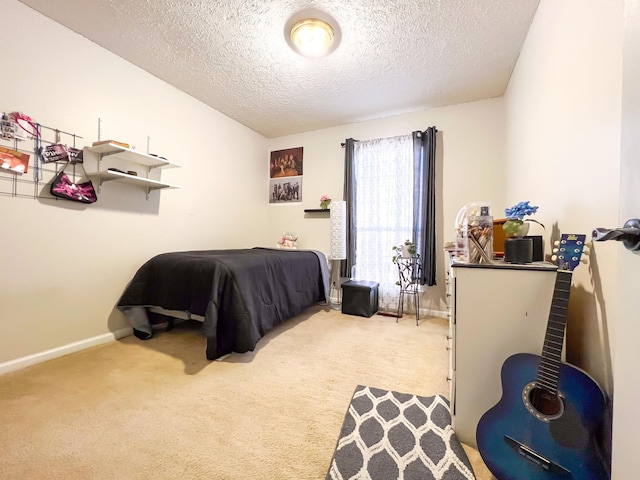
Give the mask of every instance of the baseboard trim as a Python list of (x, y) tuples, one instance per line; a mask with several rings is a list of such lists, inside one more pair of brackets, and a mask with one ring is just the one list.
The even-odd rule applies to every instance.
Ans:
[(421, 317), (426, 316), (424, 317), (428, 316), (440, 318), (448, 318), (448, 314), (446, 311), (430, 310), (426, 310), (420, 309), (420, 313)]
[[(444, 311), (432, 310), (419, 308), (421, 318), (431, 317), (442, 318), (448, 318), (448, 312)], [(379, 315), (397, 318), (397, 311), (378, 311), (377, 314)], [(404, 314), (413, 315), (413, 313), (408, 312), (405, 308)]]
[(127, 327), (116, 331), (89, 338), (27, 356), (5, 362), (0, 364), (0, 375), (2, 375), (19, 370), (53, 359), (57, 358), (79, 351), (95, 346), (110, 342), (133, 334), (132, 328)]

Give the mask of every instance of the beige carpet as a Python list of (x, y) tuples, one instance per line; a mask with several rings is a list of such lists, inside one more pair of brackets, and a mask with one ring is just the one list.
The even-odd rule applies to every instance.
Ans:
[[(205, 339), (198, 333), (199, 323), (186, 322), (145, 342), (131, 337), (54, 360), (0, 377), (0, 478), (4, 480), (57, 479), (168, 479), (246, 480), (251, 479), (324, 480), (345, 413), (357, 384), (426, 396), (437, 394), (449, 396), (447, 379), (446, 319), (424, 318), (416, 328), (414, 317), (406, 316), (397, 324), (393, 318), (378, 316), (368, 318), (348, 316), (318, 306), (276, 328), (260, 341), (254, 352), (230, 355), (221, 361), (210, 362), (205, 359)], [(478, 480), (492, 479), (475, 450), (466, 447)]]

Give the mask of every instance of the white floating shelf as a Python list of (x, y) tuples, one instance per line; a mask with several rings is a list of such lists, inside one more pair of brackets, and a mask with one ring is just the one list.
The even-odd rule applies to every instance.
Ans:
[(112, 143), (108, 143), (89, 147), (86, 150), (97, 153), (103, 156), (112, 156), (141, 165), (152, 167), (181, 167), (181, 165), (156, 156), (140, 152), (134, 149), (128, 148)]
[(100, 183), (107, 181), (114, 180), (147, 188), (151, 190), (167, 188), (182, 188), (179, 186), (150, 179), (110, 170), (88, 173), (89, 177), (98, 179)]

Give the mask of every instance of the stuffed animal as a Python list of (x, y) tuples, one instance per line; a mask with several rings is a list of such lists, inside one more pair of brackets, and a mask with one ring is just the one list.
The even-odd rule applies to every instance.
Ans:
[(298, 238), (297, 234), (289, 232), (285, 232), (280, 240), (277, 244), (277, 248), (290, 249), (297, 249), (297, 238)]

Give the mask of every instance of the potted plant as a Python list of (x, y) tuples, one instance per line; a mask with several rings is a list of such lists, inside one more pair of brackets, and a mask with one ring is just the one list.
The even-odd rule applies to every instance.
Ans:
[(539, 223), (544, 229), (544, 225), (536, 220), (524, 217), (533, 215), (538, 211), (538, 206), (531, 206), (528, 200), (518, 203), (512, 207), (504, 210), (508, 220), (502, 226), (505, 233), (504, 248), (504, 259), (505, 263), (527, 264), (533, 261), (533, 238), (526, 238), (529, 228), (529, 222)]
[(392, 262), (395, 263), (402, 258), (419, 258), (420, 255), (417, 252), (417, 248), (415, 243), (408, 239), (402, 243), (398, 245), (393, 245), (392, 249), (394, 253), (392, 257)]
[(327, 195), (325, 194), (320, 197), (320, 205), (321, 209), (325, 210), (328, 209), (330, 202), (331, 204), (331, 198)]
[(502, 226), (506, 237), (522, 236), (528, 234), (528, 227), (529, 225), (524, 222), (532, 222), (537, 223), (544, 228), (544, 225), (533, 219), (524, 219), (525, 216), (536, 214), (539, 206), (531, 206), (529, 201), (524, 201), (518, 203), (512, 207), (505, 209), (507, 220)]

